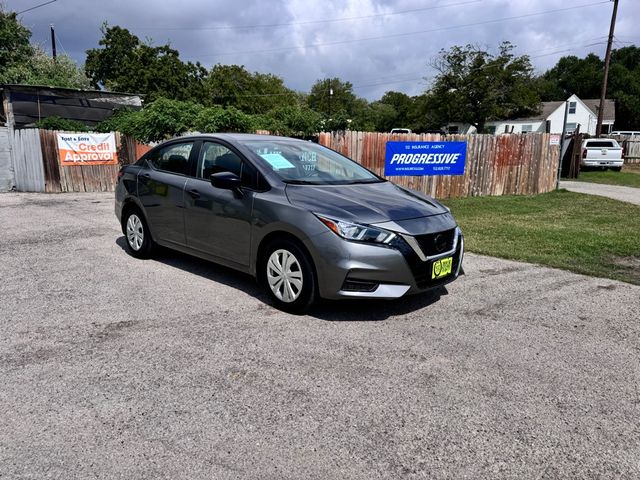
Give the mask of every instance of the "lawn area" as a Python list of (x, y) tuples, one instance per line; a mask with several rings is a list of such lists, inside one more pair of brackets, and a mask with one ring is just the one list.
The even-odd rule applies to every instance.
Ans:
[(589, 275), (615, 279), (640, 285), (640, 206), (599, 197), (560, 190), (537, 196), (474, 197), (459, 199), (449, 199), (443, 201), (451, 210), (463, 230), (467, 251), (555, 267)]
[(640, 165), (636, 166), (624, 166), (622, 171), (618, 172), (608, 170), (602, 171), (597, 170), (593, 171), (581, 171), (577, 180), (587, 182), (614, 185), (628, 186), (640, 188)]

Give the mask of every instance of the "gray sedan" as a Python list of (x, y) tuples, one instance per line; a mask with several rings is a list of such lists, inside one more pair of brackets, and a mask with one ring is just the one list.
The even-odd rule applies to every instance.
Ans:
[(282, 137), (239, 134), (181, 136), (155, 147), (134, 164), (123, 167), (119, 173), (115, 196), (115, 210), (126, 238), (128, 252), (138, 258), (150, 257), (156, 244), (168, 247), (251, 274), (263, 285), (277, 307), (290, 312), (303, 312), (319, 297), (330, 299), (353, 298), (391, 299), (432, 289), (454, 280), (461, 270), (464, 249), (462, 233), (448, 209), (433, 199), (389, 182), (334, 151), (310, 142)]

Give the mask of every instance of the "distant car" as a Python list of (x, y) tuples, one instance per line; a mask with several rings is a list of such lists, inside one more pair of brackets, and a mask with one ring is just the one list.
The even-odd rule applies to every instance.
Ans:
[(594, 138), (584, 140), (582, 146), (582, 150), (581, 167), (594, 167), (609, 168), (616, 171), (620, 171), (624, 163), (623, 150), (616, 140), (604, 138)]
[(412, 132), (412, 130), (407, 128), (393, 128), (390, 133), (393, 134), (411, 134)]
[(397, 186), (332, 150), (310, 142), (274, 136), (230, 134), (182, 136), (162, 144), (149, 151), (139, 161), (120, 170), (115, 193), (115, 211), (126, 239), (126, 248), (134, 257), (147, 258), (156, 244), (171, 248), (245, 272), (257, 277), (276, 306), (286, 311), (303, 312), (318, 297), (331, 299), (352, 298), (390, 299), (426, 291), (453, 281), (460, 274), (464, 250), (463, 235), (448, 209), (432, 198)]

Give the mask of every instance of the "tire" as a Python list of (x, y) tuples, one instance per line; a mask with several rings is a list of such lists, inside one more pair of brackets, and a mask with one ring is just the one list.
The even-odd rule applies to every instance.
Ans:
[(145, 259), (150, 257), (155, 246), (155, 243), (152, 238), (146, 221), (143, 215), (138, 208), (130, 208), (125, 211), (123, 218), (123, 232), (125, 236), (126, 249), (129, 254), (136, 258)]
[[(317, 281), (313, 265), (308, 253), (294, 241), (287, 239), (281, 239), (271, 242), (265, 249), (259, 267), (259, 279), (273, 303), (278, 309), (295, 314), (301, 314), (307, 311), (315, 301), (317, 294)], [(285, 274), (283, 279), (283, 270)]]

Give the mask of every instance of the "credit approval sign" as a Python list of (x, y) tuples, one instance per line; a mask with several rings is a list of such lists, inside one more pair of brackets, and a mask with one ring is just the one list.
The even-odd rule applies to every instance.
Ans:
[(118, 165), (117, 155), (115, 136), (113, 133), (102, 134), (86, 133), (58, 133), (57, 138), (60, 164), (64, 166), (93, 165)]
[(385, 169), (385, 176), (413, 176), (436, 175), (463, 175), (465, 166), (467, 142), (387, 142), (386, 146)]

